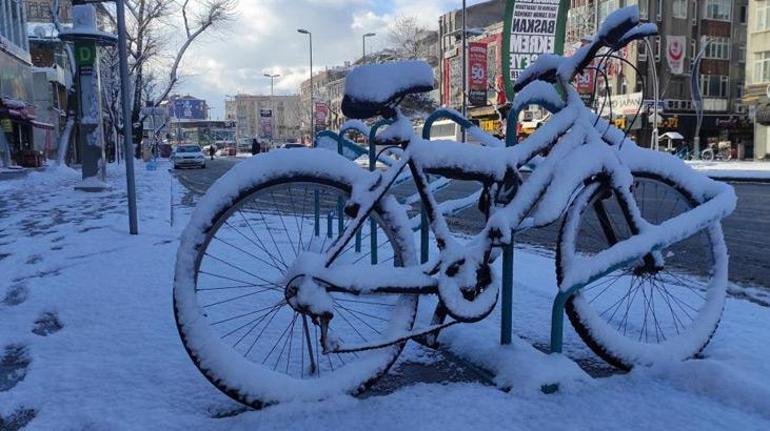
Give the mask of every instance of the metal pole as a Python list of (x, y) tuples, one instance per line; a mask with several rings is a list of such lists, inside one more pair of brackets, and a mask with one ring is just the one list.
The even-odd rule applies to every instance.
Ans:
[(365, 33), (362, 37), (362, 64), (366, 64), (366, 35)]
[(314, 98), (313, 75), (313, 54), (312, 33), (308, 32), (309, 37), (310, 53), (310, 134), (311, 146), (314, 140)]
[[(467, 97), (466, 93), (467, 91), (467, 45), (466, 22), (466, 0), (463, 0), (462, 5), (462, 82), (462, 114), (464, 118), (467, 118)], [(465, 128), (462, 128), (462, 142), (466, 142), (466, 132)]]
[(124, 0), (116, 0), (118, 36), (118, 52), (120, 71), (123, 117), (124, 157), (126, 168), (127, 186), (129, 210), (129, 220), (130, 234), (134, 235), (138, 235), (137, 209), (133, 157), (129, 156), (132, 154), (132, 143), (131, 122), (129, 106), (129, 79), (127, 54), (125, 12), (124, 7)]

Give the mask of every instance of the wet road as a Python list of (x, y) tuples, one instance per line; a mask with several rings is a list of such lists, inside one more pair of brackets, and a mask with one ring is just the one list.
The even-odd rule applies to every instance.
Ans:
[[(750, 183), (732, 183), (738, 196), (738, 205), (734, 213), (723, 221), (723, 228), (731, 259), (730, 266), (730, 280), (739, 284), (762, 287), (770, 287), (770, 251), (768, 247), (770, 240), (770, 184)], [(182, 183), (196, 193), (203, 193), (215, 181), (240, 160), (234, 159), (219, 159), (207, 162), (207, 169), (178, 170), (177, 175)], [(471, 208), (449, 221), (454, 229), (468, 232), (477, 231), (483, 226), (483, 219), (477, 210)], [(519, 235), (516, 240), (546, 246), (554, 244), (559, 227), (557, 222), (551, 226)], [(441, 191), (436, 195), (439, 200), (465, 197), (479, 187), (474, 183), (456, 182), (449, 188)], [(405, 186), (393, 191), (398, 195), (404, 196), (414, 192)]]

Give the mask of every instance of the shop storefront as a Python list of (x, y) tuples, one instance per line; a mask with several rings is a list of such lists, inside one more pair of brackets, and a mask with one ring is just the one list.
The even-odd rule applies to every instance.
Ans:
[(35, 109), (33, 103), (32, 76), (32, 69), (28, 53), (10, 43), (4, 38), (0, 37), (0, 133), (4, 134), (4, 144), (6, 148), (2, 153), (8, 153), (6, 157), (10, 164), (25, 165), (33, 156), (34, 149), (32, 128), (35, 124)]

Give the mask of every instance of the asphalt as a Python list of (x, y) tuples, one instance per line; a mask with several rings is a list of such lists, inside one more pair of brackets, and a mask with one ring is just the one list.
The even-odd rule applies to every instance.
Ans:
[[(730, 216), (723, 220), (723, 228), (730, 256), (730, 280), (741, 285), (770, 288), (770, 251), (768, 247), (770, 236), (770, 183), (743, 181), (730, 183), (735, 189), (738, 199), (737, 209)], [(229, 158), (210, 160), (206, 169), (177, 170), (177, 176), (182, 184), (195, 193), (204, 194), (209, 186), (241, 160)], [(553, 245), (557, 236), (559, 223), (547, 227), (523, 233), (516, 237), (516, 241), (548, 247)], [(450, 227), (463, 232), (472, 233), (482, 229), (483, 219), (478, 211), (471, 209), (450, 220)], [(465, 182), (454, 182), (452, 186), (439, 192), (436, 196), (438, 200), (465, 197), (479, 187), (475, 183)], [(408, 187), (403, 186), (393, 191), (396, 195), (405, 196), (415, 192)]]

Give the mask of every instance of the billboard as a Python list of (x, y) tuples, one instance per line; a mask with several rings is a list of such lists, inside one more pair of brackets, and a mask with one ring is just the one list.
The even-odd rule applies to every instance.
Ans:
[(259, 137), (262, 139), (266, 139), (273, 140), (273, 115), (271, 109), (260, 109), (260, 130)]
[(179, 98), (173, 100), (171, 104), (171, 113), (174, 118), (182, 120), (206, 120), (208, 117), (208, 111), (206, 101), (201, 99), (191, 98)]
[(485, 106), (487, 102), (488, 76), (487, 57), (487, 44), (482, 42), (468, 42), (468, 75), (469, 103), (473, 106)]
[(548, 53), (563, 54), (567, 13), (570, 5), (570, 0), (509, 0), (506, 6), (503, 35), (503, 68), (506, 84), (506, 92), (511, 100), (514, 94), (513, 86), (518, 78), (519, 74), (534, 62), (540, 54)]

